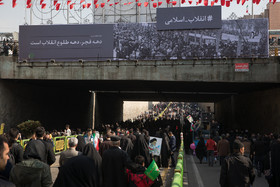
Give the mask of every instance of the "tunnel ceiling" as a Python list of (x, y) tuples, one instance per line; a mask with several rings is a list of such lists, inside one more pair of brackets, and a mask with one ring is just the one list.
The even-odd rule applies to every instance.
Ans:
[(107, 94), (118, 94), (123, 100), (138, 101), (174, 101), (197, 102), (215, 102), (224, 99), (233, 95), (237, 95), (242, 93), (246, 93), (279, 87), (280, 87), (280, 84), (274, 83), (243, 83), (199, 82), (191, 82), (157, 81), (98, 81), (84, 80), (80, 81), (74, 80), (63, 80), (65, 81), (57, 80), (48, 81), (40, 80), (6, 80), (9, 81), (15, 81), (19, 83), (35, 85), (39, 87), (60, 88), (64, 88), (68, 90), (75, 89), (79, 89), (82, 91), (88, 91), (90, 90)]

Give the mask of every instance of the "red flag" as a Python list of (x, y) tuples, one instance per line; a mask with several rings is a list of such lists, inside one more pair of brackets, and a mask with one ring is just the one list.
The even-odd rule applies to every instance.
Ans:
[(98, 8), (99, 6), (99, 4), (95, 4), (95, 8)]
[(115, 5), (119, 4), (119, 2), (115, 2)]
[(113, 6), (113, 4), (108, 5), (111, 6)]
[(138, 2), (140, 0), (135, 0), (135, 2)]
[(216, 3), (218, 3), (218, 0), (213, 1)]
[(157, 3), (153, 3), (153, 7), (156, 8), (157, 7)]
[(204, 6), (208, 6), (208, 0), (204, 0)]
[(230, 5), (230, 1), (226, 1), (226, 7), (229, 7)]
[(58, 3), (56, 5), (56, 10), (58, 11), (60, 7), (60, 5), (62, 4)]
[(242, 4), (243, 6), (246, 0), (242, 0)]
[(186, 1), (187, 0), (181, 0), (181, 2), (183, 5)]
[(140, 7), (142, 3), (139, 3), (136, 5)]
[(273, 0), (273, 4), (275, 4), (276, 0)]
[(144, 2), (144, 6), (147, 7), (149, 3), (150, 2)]
[(256, 0), (252, 0), (252, 3), (256, 3)]
[(42, 3), (41, 8), (44, 9), (45, 9), (46, 5), (46, 3)]
[(127, 5), (129, 3), (124, 3), (124, 5)]
[(83, 6), (83, 9), (86, 8), (87, 4), (83, 4), (82, 8)]
[(108, 3), (110, 0), (107, 0)]
[(190, 3), (188, 4), (192, 4), (192, 1), (191, 0), (187, 1)]
[(240, 2), (240, 0), (237, 0), (237, 4), (241, 3)]
[(1, 2), (0, 1), (0, 5), (3, 5), (5, 3)]
[(132, 4), (132, 2), (129, 2), (128, 5)]
[(211, 6), (214, 6), (215, 2), (216, 1), (211, 1)]
[(159, 6), (163, 3), (159, 1), (158, 3), (158, 7)]
[(257, 6), (260, 2), (260, 0), (257, 0), (256, 2)]
[(202, 0), (199, 0), (198, 3), (201, 4), (202, 2)]
[(171, 3), (170, 2), (170, 0), (166, 0), (167, 4)]
[(94, 4), (96, 4), (98, 1), (99, 0), (94, 0)]
[(44, 0), (40, 0), (40, 4), (41, 6)]
[(221, 0), (221, 6), (224, 6), (225, 4), (225, 0)]
[(87, 3), (87, 7), (88, 9), (91, 5), (91, 3)]
[(75, 3), (73, 3), (70, 5), (70, 9), (73, 9)]
[(86, 0), (80, 0), (80, 4), (81, 4)]
[(56, 0), (54, 0), (54, 7), (56, 5), (58, 1)]
[(32, 4), (30, 4), (32, 3), (28, 4), (26, 8), (31, 8)]
[(71, 2), (71, 0), (68, 0), (67, 3), (68, 6)]
[(102, 9), (105, 5), (105, 3), (101, 3), (101, 4)]
[(31, 0), (27, 0), (26, 6), (27, 5), (28, 6), (31, 2)]
[(178, 3), (176, 1), (172, 1), (172, 5), (174, 6)]

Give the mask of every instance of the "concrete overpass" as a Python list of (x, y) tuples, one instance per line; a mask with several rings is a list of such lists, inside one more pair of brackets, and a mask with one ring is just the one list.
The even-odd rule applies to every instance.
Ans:
[[(234, 128), (246, 128), (258, 131), (280, 131), (280, 57), (274, 57), (263, 59), (237, 59), (203, 60), (196, 59), (188, 60), (144, 61), (105, 61), (99, 62), (95, 61), (87, 62), (48, 62), (18, 63), (17, 59), (12, 57), (0, 57), (0, 121), (12, 126), (28, 119), (38, 120), (50, 128), (63, 128), (65, 123), (69, 123), (74, 127), (90, 127), (94, 120), (96, 127), (102, 123), (111, 123), (122, 119), (122, 105), (125, 100), (136, 100), (140, 101), (157, 100), (162, 101), (215, 102), (215, 117), (228, 126)], [(249, 63), (249, 72), (235, 72), (235, 63)]]

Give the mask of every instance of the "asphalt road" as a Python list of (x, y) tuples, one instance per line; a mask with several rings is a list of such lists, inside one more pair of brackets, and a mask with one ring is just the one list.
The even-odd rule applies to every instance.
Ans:
[[(184, 173), (186, 178), (187, 178), (187, 183), (184, 184), (184, 186), (189, 187), (220, 187), (219, 183), (220, 169), (219, 163), (215, 163), (213, 167), (209, 167), (205, 160), (204, 163), (200, 164), (198, 159), (194, 156), (190, 155), (185, 155), (186, 165), (186, 172)], [(268, 184), (263, 176), (261, 177), (256, 177), (254, 182), (253, 187), (268, 187)]]

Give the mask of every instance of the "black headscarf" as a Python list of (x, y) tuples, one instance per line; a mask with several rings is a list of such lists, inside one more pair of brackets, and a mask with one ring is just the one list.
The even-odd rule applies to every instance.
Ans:
[(85, 140), (83, 136), (79, 135), (78, 137), (77, 135), (78, 143), (78, 144), (76, 148), (77, 151), (83, 152), (83, 149), (85, 146), (86, 145)]
[(133, 144), (130, 138), (129, 138), (125, 136), (123, 136), (120, 141), (120, 146), (122, 150), (126, 151), (129, 156), (131, 156), (131, 153), (133, 149)]
[(102, 159), (100, 155), (94, 147), (92, 143), (87, 143), (89, 144), (86, 144), (83, 150), (82, 154), (94, 160), (96, 167), (97, 165), (100, 169), (101, 170), (102, 163)]
[(68, 160), (60, 169), (58, 175), (58, 176), (53, 186), (54, 187), (62, 187), (60, 186), (75, 187), (79, 186), (86, 187), (101, 187), (102, 185), (102, 175), (101, 170), (98, 169), (94, 160), (86, 156), (82, 155), (74, 157), (73, 157)]
[(142, 155), (145, 159), (145, 166), (148, 167), (151, 162), (151, 158), (149, 152), (148, 144), (145, 139), (143, 134), (142, 136), (141, 134), (139, 135), (137, 135), (136, 143), (135, 144), (132, 152), (131, 159), (134, 160), (134, 158), (138, 155)]

